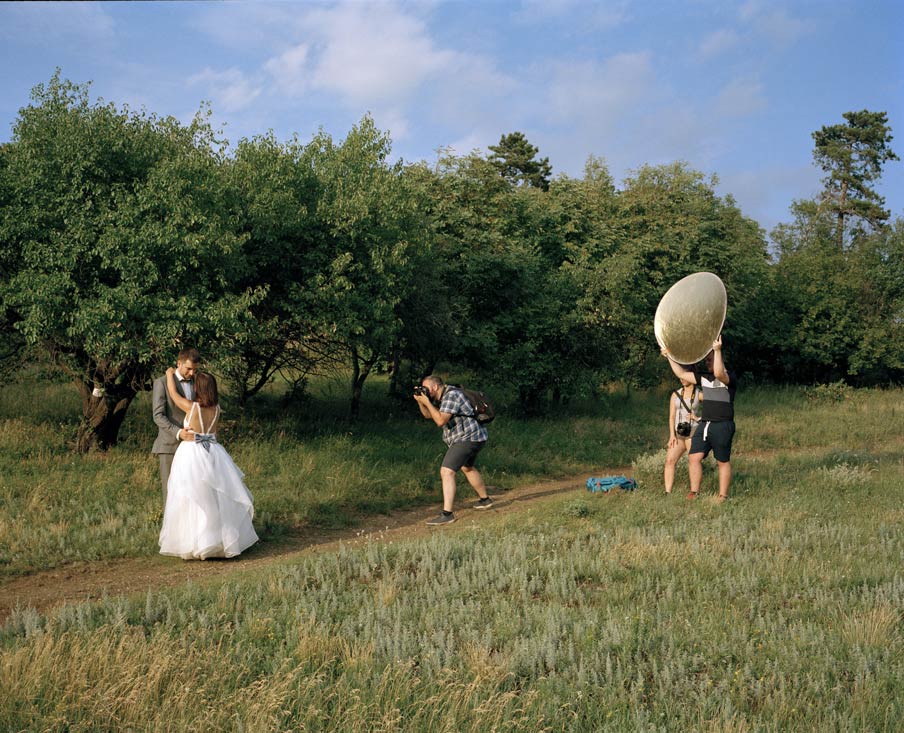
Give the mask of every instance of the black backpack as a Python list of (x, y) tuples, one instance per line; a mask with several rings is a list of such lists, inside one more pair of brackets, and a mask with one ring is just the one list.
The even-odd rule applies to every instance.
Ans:
[(473, 414), (461, 414), (455, 416), (461, 416), (472, 417), (481, 425), (487, 425), (495, 419), (496, 415), (496, 411), (490, 398), (483, 391), (469, 389), (458, 385), (449, 384), (448, 387), (456, 389), (462, 392), (472, 408)]

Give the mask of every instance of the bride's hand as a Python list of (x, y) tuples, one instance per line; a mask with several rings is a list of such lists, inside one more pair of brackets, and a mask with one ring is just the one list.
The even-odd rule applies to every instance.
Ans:
[(175, 373), (175, 368), (173, 367), (169, 367), (166, 371), (166, 376), (168, 377)]

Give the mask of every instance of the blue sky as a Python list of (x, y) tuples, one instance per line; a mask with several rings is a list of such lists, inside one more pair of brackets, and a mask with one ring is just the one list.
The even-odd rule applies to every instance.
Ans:
[[(812, 131), (843, 121), (842, 113), (853, 110), (887, 111), (895, 139), (891, 147), (904, 159), (904, 1), (880, 0), (857, 3), (821, 0), (676, 0), (663, 2), (564, 0), (365, 2), (233, 2), (0, 3), (0, 140), (10, 140), (14, 121), (34, 85), (48, 81), (57, 66), (71, 82), (92, 82), (93, 96), (188, 121), (206, 100), (230, 142), (272, 130), (280, 140), (296, 134), (304, 143), (321, 128), (340, 140), (368, 111), (393, 140), (394, 154), (408, 161), (435, 160), (437, 148), (450, 147), (463, 154), (498, 142), (500, 135), (519, 130), (550, 159), (554, 172), (579, 177), (590, 154), (605, 159), (617, 183), (641, 165), (681, 161), (719, 179), (718, 192), (733, 195), (744, 212), (767, 230), (787, 219), (791, 201), (817, 195), (822, 174), (812, 163)], [(879, 190), (894, 216), (904, 216), (904, 162), (887, 163)]]

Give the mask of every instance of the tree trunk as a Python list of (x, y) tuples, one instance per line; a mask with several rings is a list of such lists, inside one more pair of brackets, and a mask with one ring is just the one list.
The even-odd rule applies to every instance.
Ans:
[(83, 412), (82, 420), (77, 433), (76, 450), (80, 453), (86, 453), (93, 449), (106, 450), (118, 442), (118, 434), (124, 420), (128, 408), (136, 395), (135, 391), (130, 388), (112, 384), (108, 388), (95, 391), (87, 384), (80, 382), (79, 389), (82, 394)]
[(847, 182), (842, 180), (839, 198), (839, 207), (837, 215), (837, 245), (839, 250), (843, 250), (844, 223), (847, 188)]
[(362, 359), (357, 350), (353, 348), (351, 351), (352, 355), (352, 396), (350, 408), (352, 418), (357, 419), (360, 412), (360, 407), (363, 389), (363, 385), (377, 360), (375, 356), (368, 359)]
[(398, 397), (402, 395), (401, 382), (401, 373), (402, 363), (399, 350), (394, 350), (392, 355), (390, 367), (389, 395), (392, 397)]

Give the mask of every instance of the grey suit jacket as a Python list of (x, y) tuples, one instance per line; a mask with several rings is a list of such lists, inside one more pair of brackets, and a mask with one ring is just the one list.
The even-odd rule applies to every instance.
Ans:
[(156, 379), (153, 384), (152, 403), (153, 419), (158, 428), (158, 434), (152, 449), (152, 454), (174, 454), (179, 444), (178, 433), (183, 427), (185, 413), (177, 407), (170, 397), (167, 388), (165, 375)]

